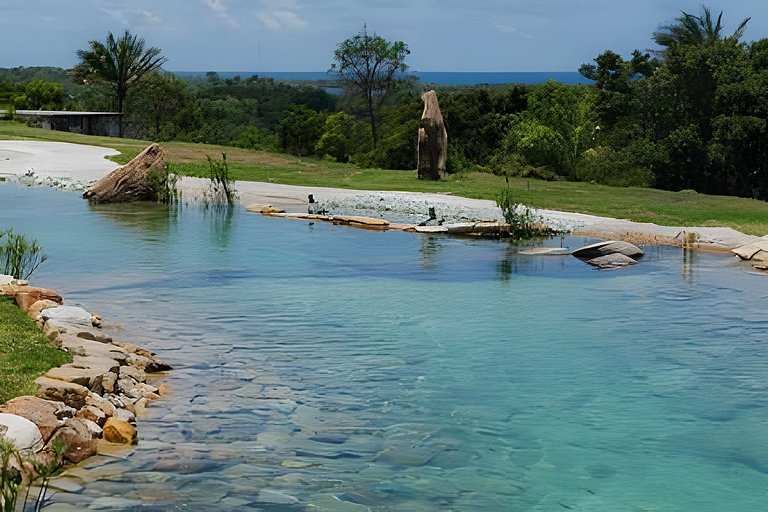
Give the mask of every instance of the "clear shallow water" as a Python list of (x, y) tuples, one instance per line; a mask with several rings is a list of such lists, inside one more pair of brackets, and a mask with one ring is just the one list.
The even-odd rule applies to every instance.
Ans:
[(195, 510), (560, 511), (762, 511), (768, 496), (768, 358), (765, 278), (747, 274), (727, 256), (652, 248), (639, 266), (615, 272), (596, 272), (573, 258), (520, 256), (506, 243), (373, 232), (256, 216), (238, 209), (229, 215), (189, 208), (174, 212), (158, 207), (114, 206), (90, 207), (71, 192), (1, 185), (0, 224), (39, 239), (51, 257), (34, 279), (62, 292), (66, 298), (126, 327), (116, 337), (149, 346), (176, 367), (166, 378), (174, 393), (154, 405), (139, 426), (141, 443), (122, 458), (98, 457), (68, 473), (59, 485), (78, 492), (56, 494), (52, 511), (67, 505), (104, 510)]

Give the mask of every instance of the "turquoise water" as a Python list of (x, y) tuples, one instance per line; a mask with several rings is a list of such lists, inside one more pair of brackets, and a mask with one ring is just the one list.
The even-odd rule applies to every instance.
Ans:
[(374, 232), (251, 215), (239, 208), (230, 212), (131, 206), (90, 206), (70, 192), (0, 185), (0, 225), (38, 238), (50, 256), (34, 280), (61, 291), (70, 304), (80, 304), (123, 326), (115, 336), (150, 347), (176, 367), (165, 379), (173, 393), (153, 406), (139, 424), (141, 441), (135, 451), (116, 457), (97, 457), (63, 477), (51, 510), (74, 504), (80, 509), (123, 510), (626, 511), (764, 511), (768, 490), (768, 357), (765, 278), (749, 274), (728, 256), (651, 247), (640, 265), (619, 271), (599, 273), (573, 258), (522, 256), (509, 243)]

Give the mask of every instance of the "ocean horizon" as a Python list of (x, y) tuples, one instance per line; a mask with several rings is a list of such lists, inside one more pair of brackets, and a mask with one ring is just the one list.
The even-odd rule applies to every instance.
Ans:
[[(413, 71), (422, 84), (449, 85), (478, 85), (525, 84), (539, 84), (551, 79), (566, 84), (588, 84), (592, 82), (584, 77), (576, 71), (497, 72), (450, 72), (428, 71)], [(221, 78), (233, 78), (237, 76), (244, 78), (254, 76), (286, 81), (312, 81), (333, 80), (332, 74), (322, 71), (273, 72), (263, 71), (215, 71)], [(171, 71), (181, 77), (204, 77), (209, 72), (203, 71)]]

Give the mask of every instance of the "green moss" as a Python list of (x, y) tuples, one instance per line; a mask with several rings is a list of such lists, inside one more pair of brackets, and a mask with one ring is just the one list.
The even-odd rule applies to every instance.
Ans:
[(55, 348), (30, 318), (7, 298), (0, 296), (0, 403), (20, 395), (35, 394), (34, 380), (51, 368), (56, 367), (71, 361), (71, 356), (67, 353)]

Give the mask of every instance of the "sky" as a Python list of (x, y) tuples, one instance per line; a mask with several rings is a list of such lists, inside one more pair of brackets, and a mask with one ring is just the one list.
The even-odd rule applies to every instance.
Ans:
[[(324, 71), (330, 67), (337, 44), (359, 32), (366, 23), (369, 33), (406, 42), (411, 52), (406, 62), (413, 71), (573, 71), (608, 48), (627, 56), (632, 50), (654, 48), (651, 35), (660, 25), (671, 22), (682, 11), (698, 13), (701, 0), (261, 0), (0, 0), (0, 67), (33, 66), (73, 67), (77, 62), (76, 49), (86, 48), (89, 40), (104, 40), (109, 31), (118, 34), (127, 29), (145, 39), (148, 46), (158, 46), (168, 60), (164, 69), (171, 71)], [(751, 41), (768, 37), (768, 0), (720, 0), (707, 3), (715, 14), (724, 11), (723, 22), (729, 34), (744, 17), (752, 17), (742, 40)]]

